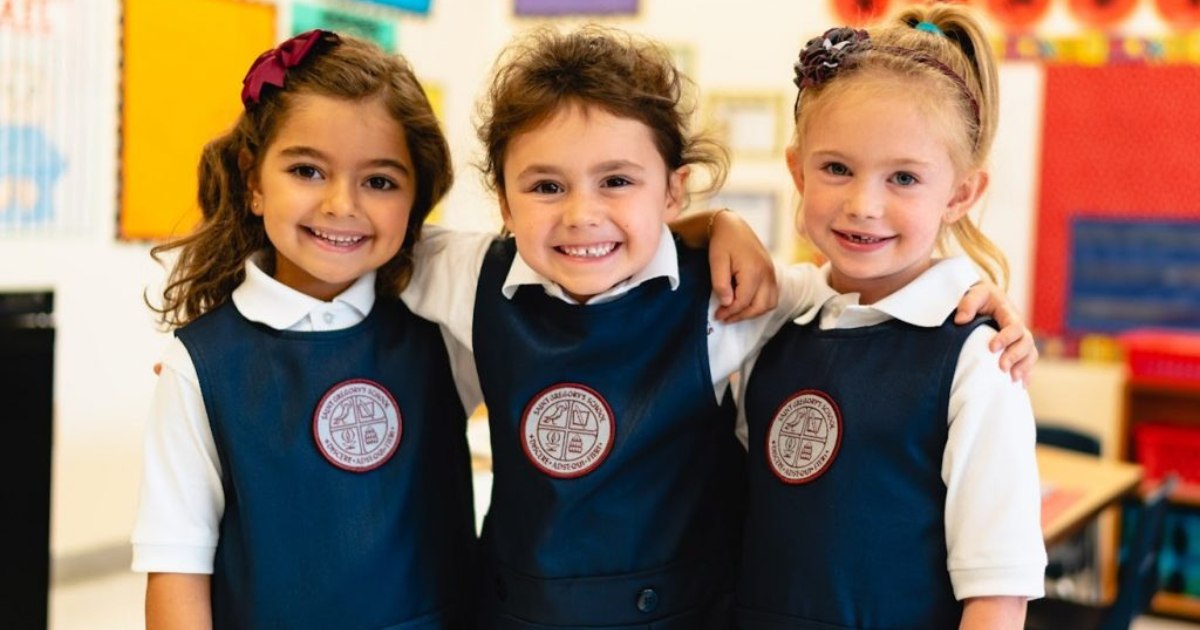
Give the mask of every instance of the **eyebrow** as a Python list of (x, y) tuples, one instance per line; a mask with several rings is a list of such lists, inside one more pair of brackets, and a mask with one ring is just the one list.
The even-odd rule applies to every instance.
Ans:
[[(322, 152), (314, 148), (306, 146), (291, 146), (281, 150), (280, 155), (284, 157), (306, 157), (324, 160), (328, 160), (328, 157)], [(406, 176), (411, 177), (410, 169), (406, 165), (399, 161), (389, 158), (377, 158), (364, 162), (363, 166), (370, 167), (387, 168), (391, 168), (401, 172)]]
[[(622, 170), (630, 170), (641, 172), (647, 170), (644, 166), (637, 162), (621, 159), (602, 162), (589, 169), (589, 174), (605, 173)], [(554, 165), (546, 164), (531, 164), (517, 174), (517, 178), (548, 174), (553, 175), (562, 173), (562, 169)]]
[[(895, 168), (916, 166), (923, 167), (929, 167), (933, 163), (911, 158), (900, 158), (886, 161), (887, 166)], [(816, 158), (821, 159), (835, 159), (841, 161), (849, 161), (845, 155), (835, 150), (814, 150), (811, 155)]]

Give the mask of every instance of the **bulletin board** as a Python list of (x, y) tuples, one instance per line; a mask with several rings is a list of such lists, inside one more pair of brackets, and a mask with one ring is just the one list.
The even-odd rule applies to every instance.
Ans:
[(1042, 153), (1035, 248), (1033, 326), (1037, 332), (1056, 335), (1071, 331), (1066, 305), (1074, 279), (1072, 231), (1081, 219), (1193, 224), (1200, 221), (1200, 181), (1196, 169), (1196, 144), (1200, 136), (1200, 67), (1193, 65), (1129, 65), (1093, 67), (1058, 65), (1046, 66)]
[(123, 4), (123, 52), (121, 84), (121, 162), (118, 237), (133, 240), (157, 240), (185, 234), (198, 222), (196, 167), (204, 144), (233, 124), (242, 107), (240, 100), (241, 81), (249, 65), (262, 52), (274, 46), (276, 39), (276, 9), (274, 5), (230, 0), (125, 0)]

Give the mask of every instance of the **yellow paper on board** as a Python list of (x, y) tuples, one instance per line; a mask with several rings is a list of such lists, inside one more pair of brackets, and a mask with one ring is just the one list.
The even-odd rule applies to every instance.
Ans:
[(131, 240), (159, 240), (187, 234), (199, 220), (196, 171), (202, 148), (209, 141), (232, 126), (242, 107), (240, 100), (241, 80), (255, 58), (276, 43), (276, 10), (274, 5), (231, 0), (124, 0), (119, 236)]

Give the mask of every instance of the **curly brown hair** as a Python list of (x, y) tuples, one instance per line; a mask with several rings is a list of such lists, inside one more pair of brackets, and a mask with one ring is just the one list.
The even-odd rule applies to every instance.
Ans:
[(477, 112), (477, 133), (487, 152), (481, 167), (488, 184), (502, 195), (504, 190), (504, 158), (513, 137), (551, 118), (555, 113), (572, 104), (598, 107), (614, 116), (639, 121), (649, 129), (658, 150), (670, 171), (689, 164), (706, 167), (710, 174), (708, 190), (718, 190), (728, 170), (728, 154), (722, 145), (701, 134), (690, 134), (689, 125), (695, 106), (691, 82), (679, 72), (669, 51), (660, 45), (620, 30), (590, 25), (565, 34), (548, 27), (536, 29), (508, 46), (497, 59), (489, 89)]
[(264, 87), (259, 102), (243, 111), (231, 130), (208, 143), (203, 150), (198, 169), (201, 222), (192, 234), (153, 248), (150, 254), (161, 263), (161, 255), (178, 249), (178, 257), (169, 276), (160, 307), (146, 301), (166, 328), (183, 326), (224, 303), (244, 278), (244, 261), (259, 250), (274, 251), (265, 231), (262, 218), (250, 212), (249, 182), (287, 115), (296, 94), (310, 94), (354, 101), (379, 98), (395, 121), (403, 128), (416, 173), (416, 194), (408, 220), (407, 233), (399, 253), (377, 271), (376, 290), (386, 294), (399, 294), (411, 276), (413, 263), (411, 253), (425, 219), (454, 182), (449, 146), (423, 89), (405, 58), (388, 54), (372, 44), (352, 38), (326, 36), (301, 63), (287, 70), (285, 88)]

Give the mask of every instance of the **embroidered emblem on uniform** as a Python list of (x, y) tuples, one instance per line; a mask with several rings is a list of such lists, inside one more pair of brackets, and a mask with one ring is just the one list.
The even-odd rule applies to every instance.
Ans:
[(392, 457), (399, 445), (402, 433), (402, 422), (397, 403), (389, 391), (378, 383), (365, 379), (351, 379), (337, 384), (328, 390), (317, 405), (313, 420), (313, 434), (318, 450), (334, 466), (352, 472), (365, 472), (381, 466)]
[(814, 390), (802, 390), (789, 397), (775, 414), (768, 428), (766, 442), (766, 456), (769, 467), (778, 478), (787, 484), (800, 484), (810, 482), (821, 476), (834, 461), (840, 444), (842, 432), (842, 420), (839, 409), (826, 393)]
[(609, 454), (615, 433), (614, 415), (609, 405), (599, 393), (581, 384), (558, 384), (544, 390), (532, 399), (525, 408), (521, 429), (522, 446), (527, 457), (542, 472), (557, 478), (572, 478), (584, 475), (597, 468)]

